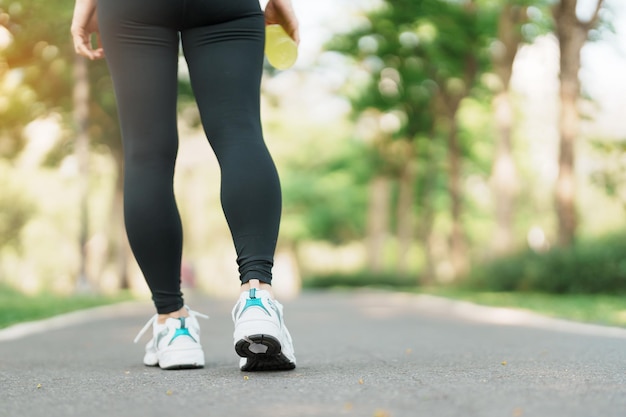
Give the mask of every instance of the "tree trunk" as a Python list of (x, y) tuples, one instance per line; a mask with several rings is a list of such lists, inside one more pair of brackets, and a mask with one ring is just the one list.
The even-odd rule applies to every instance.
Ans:
[(576, 235), (577, 225), (576, 200), (575, 162), (575, 147), (579, 129), (580, 116), (578, 111), (577, 102), (580, 92), (579, 72), (581, 67), (581, 50), (587, 40), (589, 31), (595, 26), (603, 0), (598, 0), (594, 14), (588, 22), (582, 22), (576, 15), (577, 0), (563, 0), (553, 9), (560, 52), (560, 98), (561, 106), (559, 122), (560, 139), (559, 152), (559, 172), (556, 184), (555, 196), (558, 225), (558, 245), (567, 246), (573, 243)]
[(117, 175), (116, 179), (111, 210), (110, 221), (109, 252), (109, 258), (115, 266), (119, 280), (119, 289), (130, 289), (130, 280), (128, 270), (130, 251), (124, 224), (123, 203), (123, 156), (121, 152), (112, 151), (117, 168)]
[(422, 202), (417, 233), (419, 239), (423, 246), (425, 257), (425, 267), (418, 284), (426, 286), (434, 283), (437, 278), (436, 274), (435, 259), (432, 246), (432, 233), (435, 214), (434, 206), (432, 201), (438, 174), (437, 163), (433, 150), (433, 145), (430, 141), (422, 147), (423, 160), (425, 161), (424, 177), (422, 190), (418, 198)]
[(461, 171), (462, 157), (458, 134), (458, 127), (456, 121), (456, 110), (451, 115), (449, 130), (447, 138), (448, 152), (448, 191), (451, 203), (451, 212), (452, 228), (450, 236), (450, 257), (454, 270), (455, 278), (460, 276), (468, 269), (467, 251), (465, 239), (464, 230), (462, 223), (462, 202), (463, 196)]
[(389, 230), (390, 206), (390, 182), (388, 178), (381, 176), (374, 177), (370, 184), (370, 189), (367, 224), (367, 241), (368, 267), (371, 272), (382, 272), (384, 265), (384, 248)]
[(76, 136), (75, 141), (75, 156), (78, 162), (79, 178), (79, 234), (78, 238), (79, 252), (79, 267), (76, 285), (76, 292), (88, 292), (91, 288), (91, 284), (87, 275), (87, 269), (88, 255), (87, 246), (89, 231), (88, 201), (89, 197), (89, 154), (88, 131), (89, 97), (89, 86), (87, 62), (85, 58), (76, 56), (74, 63), (74, 77), (73, 104), (74, 108), (73, 115)]
[(508, 90), (495, 95), (494, 101), (497, 135), (496, 154), (492, 171), (492, 183), (495, 201), (496, 230), (492, 244), (495, 253), (502, 254), (512, 251), (514, 244), (513, 232), (514, 222), (515, 200), (518, 189), (517, 172), (512, 153), (513, 146), (512, 139), (512, 107)]
[(409, 257), (410, 249), (413, 241), (414, 223), (413, 214), (415, 171), (413, 157), (412, 153), (410, 153), (398, 179), (399, 181), (399, 190), (397, 206), (397, 228), (396, 233), (398, 245), (397, 272), (401, 274), (408, 274), (409, 270)]
[(462, 155), (458, 132), (458, 125), (456, 119), (456, 115), (462, 99), (465, 95), (452, 95), (443, 93), (441, 97), (445, 109), (446, 119), (446, 124), (444, 128), (446, 133), (447, 159), (447, 183), (448, 195), (450, 202), (450, 214), (452, 225), (448, 241), (449, 245), (449, 255), (453, 270), (453, 278), (457, 278), (467, 271), (469, 263), (467, 257), (467, 249), (465, 241), (465, 235), (462, 223), (463, 201), (462, 170)]
[[(457, 121), (457, 114), (462, 101), (469, 93), (471, 88), (475, 83), (476, 76), (478, 72), (478, 64), (477, 57), (469, 50), (464, 57), (463, 80), (463, 87), (445, 91), (442, 98), (445, 106), (447, 118), (448, 178), (448, 193), (450, 198), (452, 227), (449, 240), (450, 258), (454, 272), (454, 279), (457, 279), (466, 273), (469, 268), (469, 255), (467, 251), (466, 238), (462, 221), (463, 203), (462, 166), (463, 155), (459, 138), (459, 129)], [(477, 3), (471, 0), (465, 4), (465, 11), (473, 19), (477, 19)]]
[(492, 244), (495, 254), (502, 254), (510, 252), (514, 247), (514, 222), (515, 200), (518, 189), (517, 171), (512, 153), (513, 149), (512, 133), (513, 125), (513, 112), (509, 89), (513, 66), (517, 52), (522, 41), (520, 25), (527, 20), (526, 7), (515, 6), (508, 3), (503, 8), (498, 25), (498, 36), (499, 46), (493, 55), (493, 65), (500, 82), (499, 90), (495, 96), (493, 102), (496, 130), (496, 153), (492, 170), (492, 176), (491, 181), (494, 197), (496, 220), (496, 230)]

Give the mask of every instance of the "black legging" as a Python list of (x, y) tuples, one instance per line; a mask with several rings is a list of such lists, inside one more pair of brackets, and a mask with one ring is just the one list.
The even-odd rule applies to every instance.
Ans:
[(113, 81), (118, 105), (125, 154), (124, 209), (126, 228), (131, 248), (150, 288), (158, 313), (165, 314), (180, 309), (183, 305), (180, 283), (182, 244), (182, 228), (173, 190), (173, 175), (178, 146), (177, 122), (177, 66), (180, 41), (189, 69), (193, 91), (197, 101), (204, 129), (221, 168), (221, 203), (234, 241), (242, 284), (254, 278), (269, 284), (281, 213), (281, 196), (279, 180), (275, 166), (263, 140), (260, 118), (260, 87), (263, 59), (264, 35), (264, 17), (257, 0), (98, 0), (98, 15), (103, 45)]

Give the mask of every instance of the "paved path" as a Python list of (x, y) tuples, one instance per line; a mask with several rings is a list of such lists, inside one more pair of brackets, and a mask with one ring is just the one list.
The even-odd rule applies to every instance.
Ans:
[(189, 371), (165, 371), (141, 365), (143, 344), (132, 345), (132, 339), (152, 313), (148, 304), (128, 304), (80, 316), (87, 320), (69, 320), (67, 325), (47, 324), (50, 330), (21, 336), (17, 330), (0, 332), (0, 417), (198, 416), (209, 417), (267, 416), (442, 417), (560, 417), (626, 417), (626, 331), (543, 320), (533, 316), (446, 302), (430, 297), (361, 291), (349, 293), (307, 293), (285, 304), (286, 319), (295, 341), (299, 368), (288, 373), (240, 373), (231, 343), (230, 302), (194, 297), (192, 308), (211, 315), (210, 321), (201, 321), (207, 361), (205, 369)]

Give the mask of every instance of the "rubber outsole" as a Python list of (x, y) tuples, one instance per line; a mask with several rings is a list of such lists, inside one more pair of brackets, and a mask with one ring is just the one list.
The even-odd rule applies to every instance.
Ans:
[[(260, 371), (272, 371), (291, 370), (295, 369), (296, 365), (282, 353), (282, 348), (280, 342), (273, 336), (261, 334), (257, 334), (248, 336), (238, 341), (235, 345), (235, 351), (240, 357), (247, 358), (246, 364), (241, 367), (241, 371), (253, 372)], [(264, 349), (263, 353), (257, 352)]]
[(166, 367), (161, 367), (161, 369), (168, 370), (182, 370), (195, 369), (199, 369), (204, 367), (204, 365), (192, 364), (182, 364), (178, 365), (173, 365)]

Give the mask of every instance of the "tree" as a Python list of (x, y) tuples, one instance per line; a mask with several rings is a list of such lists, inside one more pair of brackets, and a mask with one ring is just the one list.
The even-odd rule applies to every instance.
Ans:
[[(390, 223), (378, 214), (389, 212), (384, 201), (393, 197), (384, 183), (389, 180), (398, 190), (395, 202), (396, 240), (399, 246), (396, 270), (406, 272), (408, 248), (414, 240), (417, 229), (413, 220), (417, 207), (430, 207), (423, 201), (434, 197), (430, 194), (437, 172), (420, 168), (420, 164), (428, 165), (429, 158), (435, 155), (427, 141), (447, 147), (447, 178), (452, 224), (450, 235), (450, 251), (457, 273), (461, 273), (467, 266), (467, 255), (462, 220), (463, 215), (462, 162), (465, 156), (465, 145), (460, 141), (457, 114), (463, 99), (469, 95), (488, 64), (486, 47), (495, 27), (494, 15), (490, 7), (478, 13), (476, 1), (449, 2), (437, 0), (389, 0), (382, 7), (367, 15), (369, 24), (347, 34), (336, 36), (328, 47), (352, 58), (360, 73), (367, 72), (367, 78), (350, 97), (357, 123), (373, 126), (367, 133), (367, 139), (377, 162), (373, 169), (369, 214), (371, 235), (367, 238), (372, 243), (368, 258), (372, 268), (380, 268), (380, 242), (384, 237), (381, 225)], [(429, 186), (418, 194), (422, 202), (416, 204), (415, 186), (420, 183)], [(420, 233), (430, 233), (431, 227), (419, 227)], [(433, 216), (420, 216), (422, 220), (432, 221)], [(425, 181), (420, 181), (421, 174), (430, 178)]]
[(576, 9), (578, 4), (578, 0), (562, 0), (553, 7), (553, 12), (560, 53), (560, 100), (561, 106), (559, 122), (560, 141), (559, 150), (559, 172), (557, 180), (555, 196), (558, 225), (558, 243), (562, 246), (571, 245), (575, 239), (578, 222), (576, 210), (575, 151), (575, 146), (579, 131), (580, 114), (577, 104), (580, 93), (580, 86), (579, 73), (581, 66), (581, 51), (588, 39), (590, 31), (598, 24), (600, 11), (604, 0), (597, 0), (596, 7), (591, 17), (585, 21), (578, 18)]
[[(370, 181), (370, 193), (367, 220), (368, 261), (370, 270), (381, 271), (383, 267), (383, 247), (390, 232), (392, 207), (395, 205), (396, 235), (399, 244), (397, 270), (406, 271), (408, 249), (413, 241), (414, 227), (414, 189), (417, 172), (415, 164), (417, 156), (416, 140), (420, 132), (431, 131), (433, 118), (429, 116), (433, 91), (421, 85), (427, 80), (424, 63), (417, 50), (420, 42), (414, 11), (414, 1), (387, 1), (381, 8), (368, 14), (369, 25), (335, 37), (328, 47), (354, 59), (357, 73), (365, 74), (364, 80), (353, 86), (355, 93), (350, 95), (357, 123), (365, 133), (360, 139), (369, 145), (373, 169)], [(393, 186), (398, 190), (396, 203), (392, 205)]]
[(495, 15), (492, 8), (484, 8), (479, 14), (476, 1), (467, 1), (457, 5), (451, 5), (440, 14), (432, 14), (433, 21), (444, 36), (437, 37), (437, 41), (430, 45), (429, 58), (434, 63), (432, 76), (439, 86), (438, 97), (440, 112), (445, 122), (439, 128), (446, 137), (448, 165), (448, 189), (452, 224), (450, 235), (450, 257), (456, 278), (465, 273), (470, 265), (463, 222), (463, 211), (462, 162), (465, 151), (459, 137), (460, 127), (458, 123), (458, 113), (462, 102), (478, 84), (479, 77), (489, 66), (486, 53), (487, 47), (495, 31)]
[(492, 56), (493, 68), (498, 79), (498, 83), (493, 101), (494, 115), (496, 130), (496, 152), (492, 169), (492, 183), (495, 206), (496, 230), (492, 244), (496, 253), (508, 253), (514, 246), (513, 227), (515, 200), (518, 186), (516, 168), (513, 156), (513, 105), (510, 95), (510, 82), (513, 71), (513, 64), (519, 48), (523, 41), (521, 25), (528, 20), (527, 7), (506, 2), (503, 6), (498, 21), (498, 36)]
[(517, 194), (519, 189), (519, 179), (514, 157), (514, 147), (515, 112), (510, 90), (510, 84), (513, 72), (513, 66), (519, 50), (524, 43), (532, 43), (537, 36), (547, 33), (551, 30), (551, 21), (545, 16), (549, 15), (549, 0), (519, 0), (511, 1), (499, 1), (499, 14), (497, 36), (492, 47), (492, 63), (497, 82), (493, 89), (493, 108), (496, 134), (495, 147), (496, 152), (492, 167), (491, 181), (495, 207), (496, 229), (492, 244), (494, 254), (505, 255), (515, 249), (514, 229)]
[(83, 57), (76, 56), (74, 62), (74, 74), (75, 82), (73, 94), (73, 116), (75, 135), (75, 153), (78, 163), (80, 180), (79, 191), (79, 251), (80, 255), (79, 260), (79, 268), (77, 282), (76, 286), (79, 291), (88, 291), (91, 287), (87, 273), (87, 263), (88, 259), (87, 246), (89, 235), (89, 219), (88, 210), (89, 188), (89, 145), (88, 141), (89, 97), (89, 86), (87, 62)]

